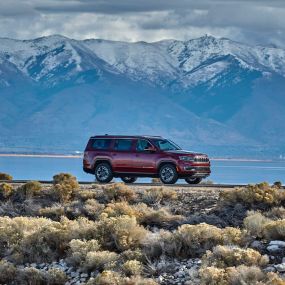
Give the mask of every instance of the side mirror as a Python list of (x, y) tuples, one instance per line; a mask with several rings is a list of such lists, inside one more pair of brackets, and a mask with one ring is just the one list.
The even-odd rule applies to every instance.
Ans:
[(156, 151), (155, 147), (151, 146), (147, 147), (143, 150), (145, 151), (150, 152), (156, 152)]

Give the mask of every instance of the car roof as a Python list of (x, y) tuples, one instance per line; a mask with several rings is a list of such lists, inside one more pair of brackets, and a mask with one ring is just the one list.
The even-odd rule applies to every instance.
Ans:
[(142, 135), (135, 135), (137, 136), (133, 135), (111, 135), (105, 134), (107, 135), (100, 135), (92, 136), (91, 139), (98, 138), (103, 138), (114, 139), (118, 138), (125, 139), (130, 138), (128, 139), (145, 138), (150, 138), (148, 139), (157, 138), (163, 138), (160, 136)]

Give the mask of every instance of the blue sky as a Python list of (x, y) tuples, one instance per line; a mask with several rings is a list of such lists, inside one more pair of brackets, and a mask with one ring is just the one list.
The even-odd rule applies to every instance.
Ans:
[(171, 38), (184, 40), (209, 34), (218, 37), (226, 37), (251, 44), (274, 45), (285, 47), (285, 0), (273, 0), (147, 0), (141, 1), (129, 0), (10, 0), (0, 0), (0, 37), (6, 37), (24, 39), (29, 39), (52, 34), (61, 34), (75, 39), (96, 38), (101, 38), (113, 40), (134, 41), (155, 41)]

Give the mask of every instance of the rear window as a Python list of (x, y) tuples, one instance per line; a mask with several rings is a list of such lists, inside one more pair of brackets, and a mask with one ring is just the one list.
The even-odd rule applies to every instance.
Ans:
[(132, 140), (130, 139), (118, 139), (115, 141), (114, 148), (115, 150), (122, 151), (126, 151), (131, 150), (132, 144)]
[(105, 150), (109, 149), (111, 142), (111, 140), (109, 139), (95, 139), (92, 144), (92, 148), (96, 150)]

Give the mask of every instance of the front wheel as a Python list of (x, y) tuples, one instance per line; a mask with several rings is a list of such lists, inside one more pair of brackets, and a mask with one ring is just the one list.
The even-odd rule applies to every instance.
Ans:
[(100, 183), (108, 183), (113, 179), (113, 175), (111, 167), (108, 163), (100, 163), (96, 166), (95, 171), (96, 180)]
[(128, 184), (133, 183), (137, 180), (137, 177), (121, 177), (121, 179), (124, 183)]
[(175, 184), (178, 179), (178, 175), (176, 169), (176, 167), (170, 164), (165, 164), (167, 165), (164, 165), (160, 168), (159, 175), (160, 180), (165, 184)]
[(199, 184), (202, 180), (202, 178), (193, 178), (189, 177), (191, 178), (186, 178), (185, 181), (189, 184)]

